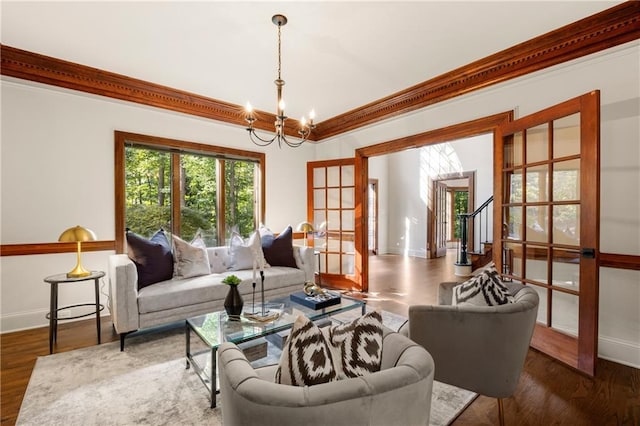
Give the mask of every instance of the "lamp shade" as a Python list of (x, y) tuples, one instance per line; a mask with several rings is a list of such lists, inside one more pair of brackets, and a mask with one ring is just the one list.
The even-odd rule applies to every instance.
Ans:
[(81, 243), (84, 242), (97, 240), (94, 232), (86, 228), (79, 226), (75, 226), (64, 231), (60, 236), (58, 240), (60, 242), (73, 242), (77, 244), (77, 263), (75, 268), (66, 274), (68, 278), (80, 278), (89, 276), (91, 272), (87, 270), (82, 266), (81, 259)]
[(78, 242), (95, 241), (97, 238), (94, 232), (86, 228), (79, 226), (75, 226), (64, 231), (60, 236), (58, 240), (60, 242)]
[(314, 228), (312, 224), (308, 222), (301, 222), (297, 227), (297, 231), (306, 233), (313, 232), (314, 230)]

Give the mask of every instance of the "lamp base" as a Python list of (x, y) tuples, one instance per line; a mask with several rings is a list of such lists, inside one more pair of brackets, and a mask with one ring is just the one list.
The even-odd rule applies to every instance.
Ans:
[(83, 265), (76, 265), (76, 267), (71, 271), (66, 274), (68, 279), (69, 278), (82, 278), (91, 275), (91, 271), (88, 271), (81, 266)]

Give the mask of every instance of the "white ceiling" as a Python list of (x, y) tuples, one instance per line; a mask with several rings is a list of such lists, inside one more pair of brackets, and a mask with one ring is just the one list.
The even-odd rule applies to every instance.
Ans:
[(283, 50), (282, 78), (287, 82), (284, 91), (288, 116), (298, 118), (314, 107), (321, 121), (373, 101), (610, 7), (622, 2), (567, 1), (507, 2), (466, 1), (312, 2), (223, 1), (60, 2), (2, 1), (1, 42), (6, 45), (51, 56), (241, 105), (250, 100), (255, 108), (271, 112), (275, 111), (276, 45), (276, 26), (270, 21), (273, 14), (280, 13), (288, 16), (289, 22), (282, 30)]

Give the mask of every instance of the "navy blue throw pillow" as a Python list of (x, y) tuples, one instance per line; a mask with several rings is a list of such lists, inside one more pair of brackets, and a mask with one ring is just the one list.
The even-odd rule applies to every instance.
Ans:
[(173, 278), (173, 257), (170, 244), (161, 228), (148, 241), (147, 239), (127, 230), (126, 235), (129, 257), (135, 264), (138, 274), (138, 290), (155, 283)]
[(285, 230), (276, 237), (272, 234), (268, 235), (261, 235), (261, 243), (265, 259), (270, 266), (283, 266), (297, 268), (297, 266), (293, 252), (293, 234), (291, 226), (288, 226)]

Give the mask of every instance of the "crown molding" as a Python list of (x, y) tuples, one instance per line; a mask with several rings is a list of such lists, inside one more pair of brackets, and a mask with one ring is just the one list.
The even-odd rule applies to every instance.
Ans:
[[(106, 71), (4, 45), (1, 46), (1, 74), (7, 76), (65, 88), (178, 112), (246, 127), (244, 107), (215, 99)], [(253, 111), (257, 118), (254, 127), (266, 131), (274, 131), (275, 115), (264, 111)], [(299, 137), (295, 122), (288, 121), (285, 126), (285, 134), (295, 137)], [(311, 140), (316, 140), (312, 132)]]
[(377, 122), (403, 114), (449, 99), (481, 89), (552, 66), (625, 43), (640, 38), (640, 1), (629, 1), (532, 39), (414, 86), (350, 111), (318, 123), (316, 131), (317, 137), (321, 140)]
[[(640, 1), (628, 1), (545, 34), (363, 106), (318, 123), (309, 140), (319, 141), (446, 100), (622, 44), (640, 38)], [(18, 78), (179, 112), (246, 127), (243, 107), (233, 104), (79, 64), (22, 50), (1, 44), (1, 74)], [(267, 131), (273, 131), (274, 114), (256, 110), (256, 128)], [(289, 121), (285, 129), (286, 134), (294, 137), (298, 136), (294, 122)]]

